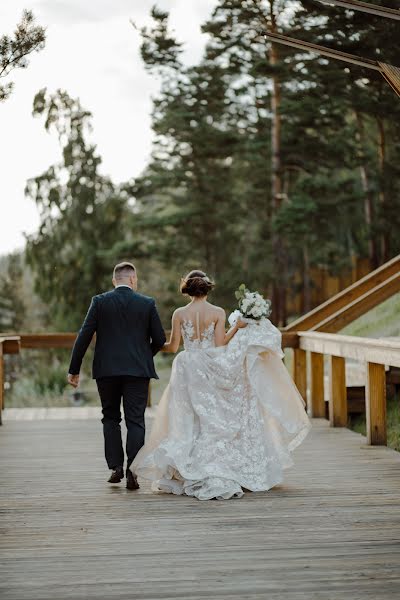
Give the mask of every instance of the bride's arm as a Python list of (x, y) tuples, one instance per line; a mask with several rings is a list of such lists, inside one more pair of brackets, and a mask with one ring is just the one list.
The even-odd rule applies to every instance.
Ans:
[(172, 320), (172, 325), (170, 337), (170, 341), (165, 343), (160, 352), (165, 352), (176, 353), (179, 348), (181, 339), (181, 335), (180, 320), (178, 310), (173, 313)]
[(225, 326), (226, 316), (225, 312), (221, 307), (220, 314), (217, 321), (215, 329), (215, 343), (217, 347), (227, 345), (231, 339), (232, 339), (239, 329), (247, 326), (247, 323), (245, 323), (239, 319), (226, 333)]

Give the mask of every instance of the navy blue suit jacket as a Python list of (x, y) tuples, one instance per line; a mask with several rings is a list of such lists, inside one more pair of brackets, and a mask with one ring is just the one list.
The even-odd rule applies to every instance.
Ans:
[(165, 334), (156, 307), (154, 299), (138, 293), (125, 286), (93, 297), (90, 307), (73, 347), (69, 372), (71, 374), (79, 374), (83, 357), (95, 333), (96, 339), (92, 371), (94, 380), (104, 377), (126, 375), (153, 378), (158, 378), (154, 365), (153, 357), (162, 347), (166, 340)]

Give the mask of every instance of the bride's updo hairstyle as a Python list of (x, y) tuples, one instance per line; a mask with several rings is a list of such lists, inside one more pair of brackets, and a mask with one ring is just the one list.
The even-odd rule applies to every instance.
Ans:
[(181, 281), (180, 290), (182, 294), (186, 294), (192, 297), (202, 297), (208, 295), (213, 288), (215, 284), (210, 279), (203, 271), (197, 270), (193, 270), (186, 275)]

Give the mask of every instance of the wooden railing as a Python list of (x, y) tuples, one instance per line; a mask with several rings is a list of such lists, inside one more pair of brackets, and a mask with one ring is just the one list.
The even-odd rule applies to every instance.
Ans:
[[(334, 427), (347, 425), (347, 398), (345, 374), (345, 358), (366, 362), (367, 366), (366, 395), (367, 438), (369, 444), (386, 444), (386, 409), (385, 386), (385, 365), (400, 366), (400, 343), (381, 340), (310, 331), (300, 332), (290, 332), (282, 331), (282, 348), (292, 348), (296, 350), (294, 369), (296, 382), (302, 395), (306, 398), (308, 387), (310, 391), (310, 412), (313, 417), (325, 418), (326, 413), (324, 387), (324, 355), (330, 356), (330, 374), (329, 421)], [(76, 335), (75, 333), (55, 333), (51, 334), (25, 334), (0, 337), (0, 424), (3, 404), (4, 384), (4, 354), (18, 353), (21, 349), (43, 349), (72, 348)], [(310, 352), (310, 368), (307, 369), (307, 352)], [(297, 361), (300, 355), (301, 361)]]
[[(338, 331), (388, 298), (400, 291), (400, 254), (337, 294), (330, 299), (291, 323), (284, 330), (285, 332), (302, 331), (320, 331), (333, 333)], [(294, 351), (294, 359), (293, 376), (296, 384), (303, 398), (307, 402), (306, 359), (306, 353), (299, 345)], [(323, 368), (323, 358), (314, 352), (311, 357), (311, 369), (315, 375), (314, 380), (319, 381)], [(322, 405), (316, 408), (316, 416), (322, 417)], [(318, 390), (314, 390), (314, 397)]]
[(2, 412), (4, 404), (4, 379), (5, 381), (4, 372), (4, 354), (14, 354), (19, 353), (20, 345), (20, 336), (0, 336), (0, 426), (2, 423)]
[(321, 330), (325, 331), (336, 332), (349, 323), (400, 290), (400, 254), (368, 274), (301, 317), (290, 323), (283, 331), (290, 332), (312, 330)]
[[(3, 355), (9, 353), (17, 353), (22, 349), (71, 349), (76, 338), (76, 333), (42, 333), (38, 334), (26, 333), (22, 333), (18, 335), (9, 335), (0, 337), (0, 425), (1, 423), (1, 415), (4, 404), (4, 362)], [(297, 348), (298, 344), (298, 335), (294, 332), (283, 332), (283, 347)], [(151, 405), (151, 387), (149, 393), (149, 400), (148, 404)], [(167, 338), (171, 332), (166, 331)]]
[(20, 343), (21, 349), (71, 349), (77, 336), (76, 333), (51, 333), (29, 334), (22, 333), (20, 336)]
[[(311, 414), (315, 417), (325, 417), (324, 376), (324, 355), (329, 356), (330, 362), (329, 377), (330, 383), (329, 406), (329, 416), (330, 424), (334, 427), (346, 427), (348, 418), (347, 407), (347, 395), (345, 373), (345, 358), (353, 359), (366, 363), (366, 392), (365, 396), (366, 408), (367, 443), (375, 445), (385, 445), (387, 441), (386, 422), (386, 385), (385, 366), (395, 366), (400, 367), (400, 342), (316, 332), (299, 332), (299, 346), (301, 350), (310, 352), (311, 364), (309, 371), (309, 385), (311, 400)], [(304, 364), (303, 376), (307, 388), (307, 368)]]

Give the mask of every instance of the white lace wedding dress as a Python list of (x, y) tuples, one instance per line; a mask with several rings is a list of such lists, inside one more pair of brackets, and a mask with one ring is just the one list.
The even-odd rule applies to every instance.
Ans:
[(201, 500), (241, 497), (245, 490), (258, 491), (267, 490), (283, 481), (283, 469), (292, 466), (291, 452), (306, 436), (310, 428), (303, 401), (282, 361), (281, 334), (267, 318), (239, 330), (227, 346), (214, 347), (214, 323), (201, 333), (196, 331), (196, 324), (186, 320), (181, 326), (185, 349), (174, 359), (170, 381), (159, 404), (150, 436), (133, 463), (133, 471), (138, 475), (152, 481), (152, 491), (194, 496)]

